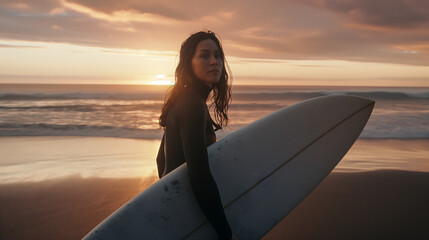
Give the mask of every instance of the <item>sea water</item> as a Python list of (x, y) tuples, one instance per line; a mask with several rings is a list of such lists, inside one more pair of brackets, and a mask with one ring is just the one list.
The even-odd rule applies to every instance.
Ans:
[[(84, 176), (99, 175), (135, 175), (157, 172), (154, 160), (163, 130), (159, 126), (159, 117), (167, 86), (127, 85), (65, 85), (31, 84), (0, 84), (0, 182), (23, 179), (42, 179), (49, 176), (58, 176), (54, 172), (68, 174), (78, 173)], [(358, 151), (353, 148), (343, 161), (348, 159), (348, 164), (341, 163), (337, 168), (346, 171), (368, 170), (393, 167), (403, 169), (429, 171), (427, 167), (429, 148), (429, 88), (379, 87), (260, 86), (259, 86), (234, 86), (232, 90), (232, 102), (229, 112), (229, 128), (217, 132), (218, 139), (262, 117), (282, 108), (307, 99), (315, 97), (341, 94), (360, 96), (377, 101), (373, 113), (360, 138), (367, 142)], [(381, 150), (368, 147), (383, 141), (385, 156)], [(394, 152), (400, 145), (409, 146), (401, 152)], [(379, 163), (373, 163), (378, 159), (384, 159), (381, 168)], [(399, 165), (396, 156), (404, 160)], [(136, 171), (136, 163), (139, 162), (140, 170)]]

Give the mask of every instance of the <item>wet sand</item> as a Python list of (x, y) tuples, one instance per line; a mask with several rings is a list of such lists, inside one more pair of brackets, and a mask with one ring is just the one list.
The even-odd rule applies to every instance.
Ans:
[(412, 172), (391, 170), (379, 171), (356, 173), (335, 173), (331, 174), (302, 202), (285, 218), (263, 238), (264, 240), (297, 239), (397, 239), (429, 239), (429, 172)]
[(134, 196), (158, 179), (154, 177), (143, 179), (135, 178), (125, 179), (91, 178), (82, 178), (77, 175), (64, 178), (33, 183), (13, 183), (0, 185), (0, 239), (33, 239), (37, 240), (60, 239), (80, 239), (100, 222)]
[[(262, 239), (270, 239), (429, 239), (429, 173), (390, 170), (354, 173), (343, 173), (335, 172), (330, 175), (294, 210)], [(0, 239), (79, 239), (115, 210), (139, 192), (153, 183), (157, 179), (153, 177), (142, 179), (137, 178), (121, 179), (95, 178), (82, 178), (78, 175), (64, 178), (30, 183), (18, 183), (0, 184)]]

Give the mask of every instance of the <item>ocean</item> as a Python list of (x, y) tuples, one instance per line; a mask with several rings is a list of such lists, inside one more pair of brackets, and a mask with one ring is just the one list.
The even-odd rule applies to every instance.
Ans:
[[(0, 84), (0, 182), (35, 181), (73, 174), (84, 176), (134, 176), (156, 174), (155, 160), (163, 130), (157, 124), (167, 86), (129, 85), (63, 85), (41, 84)], [(218, 139), (262, 117), (282, 108), (310, 98), (337, 94), (354, 95), (371, 99), (377, 101), (373, 113), (359, 139), (341, 163), (337, 166), (336, 171), (367, 171), (381, 169), (396, 169), (418, 171), (429, 171), (429, 88), (380, 87), (272, 86), (237, 86), (232, 88), (232, 102), (229, 112), (230, 121), (227, 129), (217, 132)]]

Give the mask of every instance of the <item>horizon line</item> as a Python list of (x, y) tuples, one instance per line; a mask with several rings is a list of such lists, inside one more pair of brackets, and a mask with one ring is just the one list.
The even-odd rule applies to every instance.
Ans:
[[(389, 88), (387, 87), (394, 88), (416, 88), (425, 87), (429, 88), (429, 85), (425, 86), (417, 85), (411, 86), (393, 85), (389, 86), (383, 85), (334, 85), (330, 84), (324, 85), (317, 85), (305, 84), (301, 85), (297, 84), (233, 84), (232, 87), (237, 86), (277, 86), (288, 87), (286, 86), (293, 87), (382, 87)], [(175, 85), (164, 85), (148, 84), (144, 84), (128, 83), (130, 84), (122, 83), (1, 83), (0, 81), (0, 85), (87, 85), (98, 86), (96, 85), (105, 86), (138, 86), (161, 87), (171, 87)]]

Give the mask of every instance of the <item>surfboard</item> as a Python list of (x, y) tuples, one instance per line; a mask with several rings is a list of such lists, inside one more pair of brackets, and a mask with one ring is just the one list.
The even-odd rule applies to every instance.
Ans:
[[(234, 235), (241, 239), (260, 239), (302, 201), (333, 169), (348, 151), (360, 134), (371, 115), (375, 102), (364, 98), (338, 95), (321, 97), (308, 100), (286, 107), (262, 118), (234, 132), (208, 147), (210, 169), (219, 189), (225, 212)], [(104, 239), (216, 239), (216, 234), (198, 206), (189, 182), (185, 163), (139, 194), (121, 207), (84, 237), (87, 240)]]

